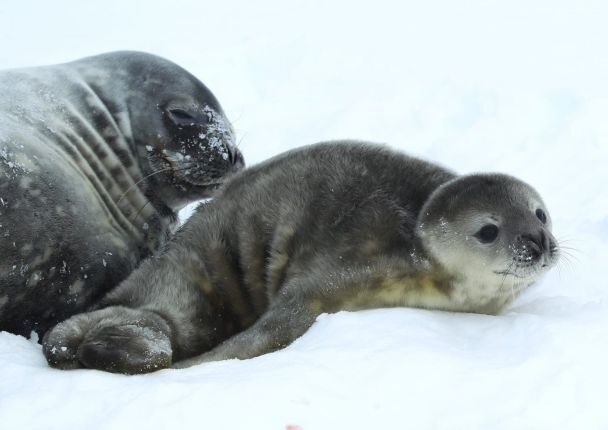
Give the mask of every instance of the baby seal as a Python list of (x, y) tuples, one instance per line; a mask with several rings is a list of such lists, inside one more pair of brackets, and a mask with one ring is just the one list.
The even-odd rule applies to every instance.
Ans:
[(246, 359), (283, 348), (307, 330), (320, 313), (397, 306), (495, 314), (555, 264), (559, 250), (551, 233), (551, 218), (538, 192), (518, 179), (500, 174), (457, 175), (436, 165), (375, 145), (353, 142), (329, 142), (294, 150), (247, 170), (228, 181), (213, 201), (203, 207), (184, 225), (164, 251), (147, 260), (103, 300), (105, 308), (73, 317), (52, 329), (43, 340), (43, 351), (50, 365), (62, 369), (85, 367), (125, 373), (147, 372), (171, 366), (182, 367), (205, 361), (235, 358)]
[(28, 336), (33, 329), (41, 334), (58, 322), (87, 309), (128, 275), (144, 257), (154, 252), (164, 241), (176, 220), (176, 211), (190, 201), (209, 196), (227, 175), (243, 167), (242, 157), (235, 147), (233, 131), (216, 98), (200, 81), (176, 64), (152, 55), (135, 52), (115, 52), (60, 65), (4, 71), (0, 74), (0, 227), (0, 329)]

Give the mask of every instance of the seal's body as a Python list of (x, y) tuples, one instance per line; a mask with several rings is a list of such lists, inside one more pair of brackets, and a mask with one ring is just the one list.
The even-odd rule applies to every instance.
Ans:
[(287, 153), (237, 175), (224, 186), (217, 197), (192, 217), (164, 251), (146, 262), (102, 301), (107, 308), (74, 317), (51, 330), (42, 344), (49, 364), (62, 368), (89, 367), (124, 373), (146, 372), (173, 364), (180, 367), (207, 360), (252, 357), (284, 347), (305, 331), (320, 313), (391, 306), (409, 306), (456, 311), (496, 313), (554, 263), (557, 251), (543, 203), (533, 188), (507, 175), (474, 175), (460, 177), (436, 165), (380, 147), (362, 143), (342, 142), (320, 144)]
[(238, 170), (242, 165), (241, 156), (235, 148), (232, 130), (216, 99), (202, 83), (177, 65), (152, 55), (134, 52), (116, 52), (65, 64), (0, 72), (0, 221), (0, 329), (28, 336), (32, 330), (43, 333), (57, 322), (86, 309), (129, 274), (143, 258), (156, 250), (165, 240), (176, 219), (175, 213), (189, 201), (209, 196), (226, 174)]

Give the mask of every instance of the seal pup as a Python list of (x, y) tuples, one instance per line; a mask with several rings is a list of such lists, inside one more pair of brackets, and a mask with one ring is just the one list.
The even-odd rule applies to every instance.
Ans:
[(158, 249), (176, 222), (176, 212), (187, 203), (210, 195), (226, 175), (241, 169), (244, 160), (235, 146), (232, 128), (215, 97), (200, 81), (176, 64), (153, 55), (136, 52), (114, 52), (55, 66), (0, 71), (0, 238), (0, 329), (27, 336), (34, 330), (41, 335), (59, 321), (87, 309), (128, 275), (142, 259)]
[(479, 174), (459, 176), (439, 166), (377, 145), (353, 142), (329, 142), (291, 151), (240, 173), (225, 183), (217, 197), (189, 219), (164, 250), (146, 261), (102, 301), (105, 308), (75, 316), (52, 329), (43, 340), (43, 351), (50, 365), (62, 369), (85, 367), (125, 373), (147, 372), (171, 366), (184, 367), (204, 361), (253, 357), (285, 347), (308, 329), (320, 313), (397, 306), (495, 314), (554, 265), (559, 250), (551, 233), (551, 220), (542, 199), (534, 189), (518, 179), (503, 174)]

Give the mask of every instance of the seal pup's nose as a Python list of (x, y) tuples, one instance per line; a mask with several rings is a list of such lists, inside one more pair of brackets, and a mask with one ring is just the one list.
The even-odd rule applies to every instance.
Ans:
[(531, 254), (534, 258), (538, 258), (542, 255), (544, 251), (550, 249), (550, 242), (548, 237), (543, 228), (536, 232), (532, 233), (528, 233), (520, 235), (519, 238), (525, 245), (529, 247)]

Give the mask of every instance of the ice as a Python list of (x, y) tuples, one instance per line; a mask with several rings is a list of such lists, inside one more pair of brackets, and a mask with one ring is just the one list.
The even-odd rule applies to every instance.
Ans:
[[(560, 265), (500, 317), (409, 309), (386, 309), (321, 316), (308, 332), (285, 350), (247, 361), (235, 360), (130, 377), (87, 370), (61, 371), (48, 368), (39, 345), (7, 333), (0, 333), (0, 416), (1, 428), (40, 429), (162, 429), (175, 427), (221, 429), (467, 429), (608, 429), (608, 408), (604, 407), (608, 383), (608, 288), (604, 271), (608, 257), (608, 201), (605, 190), (608, 179), (608, 103), (607, 4), (599, 1), (403, 1), (282, 2), (277, 0), (209, 2), (147, 2), (143, 10), (140, 4), (110, 0), (101, 3), (59, 0), (52, 2), (7, 2), (0, 20), (1, 68), (62, 62), (109, 50), (138, 49), (169, 57), (203, 80), (219, 99), (234, 128), (248, 166), (296, 146), (337, 138), (371, 139), (443, 164), (459, 173), (497, 171), (512, 174), (532, 184), (543, 197), (552, 217), (555, 234), (565, 248)], [(14, 162), (11, 148), (0, 145), (0, 172)]]

